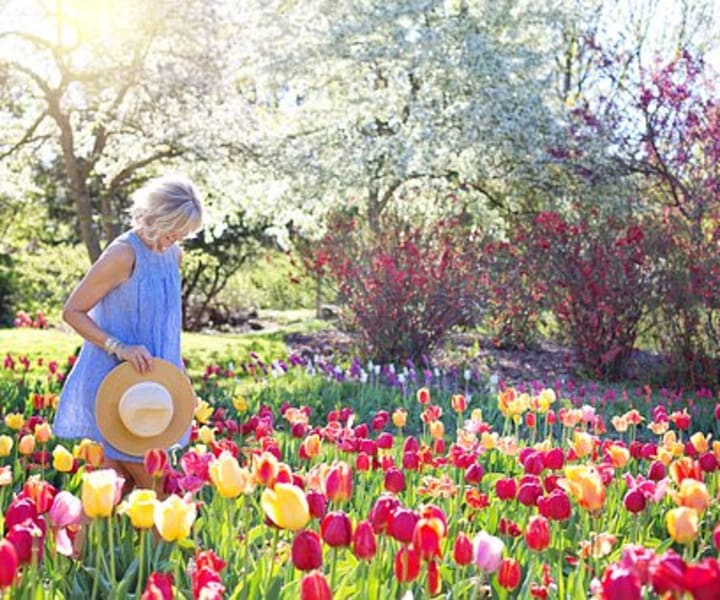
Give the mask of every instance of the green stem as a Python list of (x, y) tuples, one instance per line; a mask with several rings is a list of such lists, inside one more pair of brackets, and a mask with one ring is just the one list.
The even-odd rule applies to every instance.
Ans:
[(279, 536), (279, 528), (276, 528), (274, 534), (271, 548), (270, 563), (269, 571), (266, 589), (266, 593), (269, 589), (272, 579), (274, 570), (276, 550)]
[(110, 577), (111, 589), (115, 589), (116, 579), (115, 560), (114, 549), (114, 545), (113, 524), (112, 520), (113, 518), (112, 514), (107, 517), (108, 533), (110, 552)]
[(95, 520), (92, 520), (89, 525), (96, 548), (96, 556), (95, 571), (93, 581), (93, 586), (91, 596), (91, 600), (97, 598), (99, 581), (100, 579), (100, 561), (102, 553), (99, 537), (97, 531), (97, 524)]
[(332, 551), (332, 556), (331, 579), (330, 583), (331, 593), (334, 593), (335, 587), (336, 570), (337, 562), (338, 548), (333, 546)]
[(139, 565), (138, 580), (136, 590), (136, 597), (140, 598), (142, 591), (145, 561), (145, 530), (141, 529), (139, 532), (140, 549), (139, 560)]

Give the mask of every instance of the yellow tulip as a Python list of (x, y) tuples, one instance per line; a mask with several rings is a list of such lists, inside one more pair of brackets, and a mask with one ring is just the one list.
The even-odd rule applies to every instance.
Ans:
[(214, 429), (207, 426), (208, 425), (204, 425), (198, 429), (198, 437), (202, 443), (206, 444), (210, 444), (215, 438), (214, 433)]
[(580, 431), (575, 431), (573, 441), (570, 445), (578, 458), (583, 458), (589, 455), (593, 452), (595, 445), (593, 436), (586, 432)]
[(435, 439), (443, 439), (445, 431), (442, 421), (437, 420), (430, 423), (429, 428), (431, 436)]
[(119, 507), (119, 511), (129, 516), (133, 526), (138, 529), (149, 529), (153, 527), (155, 506), (157, 502), (157, 497), (155, 491), (147, 489), (137, 489), (132, 491), (125, 502)]
[(691, 542), (697, 537), (698, 531), (698, 514), (694, 509), (683, 506), (668, 511), (666, 518), (666, 523), (668, 531), (673, 540), (681, 544), (685, 544)]
[(303, 528), (310, 519), (308, 502), (304, 492), (298, 487), (292, 484), (276, 483), (273, 489), (266, 488), (261, 495), (261, 505), (267, 516), (280, 528), (295, 531)]
[(709, 436), (706, 438), (702, 432), (697, 432), (691, 436), (690, 440), (693, 445), (698, 453), (704, 453), (708, 451), (709, 447)]
[(163, 539), (169, 542), (181, 540), (188, 537), (196, 517), (196, 508), (194, 502), (186, 502), (178, 496), (174, 494), (163, 501), (155, 503), (154, 516), (154, 522), (157, 529)]
[(197, 406), (195, 410), (194, 416), (199, 423), (204, 424), (208, 422), (214, 411), (214, 410), (207, 402), (203, 400), (199, 400)]
[(96, 468), (101, 466), (104, 461), (104, 450), (102, 445), (89, 439), (83, 439), (80, 444), (73, 446), (73, 453), (74, 457), (84, 460), (87, 463)]
[(113, 508), (120, 498), (124, 479), (118, 476), (115, 470), (111, 469), (102, 469), (83, 474), (82, 494), (81, 492), (83, 508), (86, 515), (91, 518), (102, 517), (107, 517), (112, 514)]
[(593, 512), (601, 509), (604, 504), (606, 495), (606, 490), (599, 473), (594, 467), (590, 467), (583, 465), (573, 465), (565, 468), (565, 477), (558, 480), (558, 485), (569, 493), (575, 497), (581, 507), (589, 511)]
[(29, 434), (25, 434), (20, 440), (18, 446), (18, 451), (22, 454), (26, 456), (32, 454), (35, 450), (36, 444), (34, 435)]
[(710, 496), (706, 486), (703, 482), (690, 478), (686, 478), (681, 481), (679, 491), (673, 494), (674, 499), (679, 506), (683, 506), (694, 509), (700, 514), (710, 505)]
[(392, 415), (392, 420), (395, 427), (400, 428), (405, 427), (407, 419), (407, 412), (403, 409), (397, 408), (399, 409), (395, 409)]
[(24, 426), (25, 420), (22, 414), (18, 413), (11, 413), (5, 416), (5, 423), (9, 428), (13, 430), (18, 431)]
[(238, 413), (242, 413), (246, 411), (248, 407), (247, 400), (242, 396), (237, 396), (232, 400), (234, 406)]
[(67, 472), (71, 471), (74, 463), (74, 459), (71, 453), (62, 445), (57, 445), (52, 452), (53, 458), (53, 468), (59, 472)]
[(8, 435), (0, 435), (0, 457), (6, 457), (10, 455), (14, 443), (12, 437)]
[(210, 477), (213, 483), (222, 497), (227, 498), (235, 498), (241, 494), (252, 492), (256, 486), (252, 475), (248, 469), (240, 467), (234, 456), (229, 452), (223, 451), (218, 458), (214, 460), (210, 463), (209, 470)]

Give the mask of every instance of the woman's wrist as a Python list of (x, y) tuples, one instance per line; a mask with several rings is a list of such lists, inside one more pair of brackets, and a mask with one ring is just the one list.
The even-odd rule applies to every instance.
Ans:
[(104, 348), (106, 352), (119, 358), (121, 358), (121, 353), (125, 350), (125, 345), (116, 338), (112, 336), (108, 336), (104, 344)]

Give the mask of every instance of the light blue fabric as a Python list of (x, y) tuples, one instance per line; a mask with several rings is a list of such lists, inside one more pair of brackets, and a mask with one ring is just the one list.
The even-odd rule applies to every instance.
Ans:
[[(135, 267), (129, 279), (111, 291), (88, 314), (101, 329), (125, 344), (145, 346), (153, 356), (168, 360), (183, 371), (180, 347), (181, 327), (181, 282), (179, 268), (179, 249), (175, 244), (162, 253), (151, 250), (133, 231), (128, 231), (116, 239), (131, 245), (135, 252)], [(100, 384), (109, 371), (119, 363), (118, 359), (86, 340), (62, 390), (53, 428), (56, 435), (63, 438), (89, 438), (102, 443), (107, 457), (115, 460), (141, 462), (144, 458), (131, 456), (120, 452), (104, 441), (97, 427), (94, 414), (95, 397)], [(189, 430), (179, 442), (180, 447), (188, 444), (190, 434)]]

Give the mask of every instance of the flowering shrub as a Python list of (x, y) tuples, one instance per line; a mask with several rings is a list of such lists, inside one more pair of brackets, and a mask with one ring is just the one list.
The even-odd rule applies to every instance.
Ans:
[(337, 217), (319, 246), (315, 249), (312, 264), (328, 273), (337, 284), (346, 307), (345, 321), (360, 332), (365, 354), (379, 363), (405, 359), (419, 359), (439, 344), (449, 329), (467, 319), (476, 308), (482, 293), (482, 279), (475, 262), (476, 245), (472, 233), (457, 219), (440, 220), (423, 229), (395, 222), (376, 233), (363, 231), (354, 219)]
[(657, 276), (655, 266), (648, 256), (654, 243), (654, 234), (646, 225), (636, 221), (622, 222), (615, 217), (601, 218), (593, 211), (572, 222), (556, 212), (540, 213), (529, 228), (517, 228), (512, 242), (523, 249), (521, 259), (526, 270), (545, 285), (545, 295), (567, 337), (573, 345), (579, 362), (597, 376), (614, 378), (621, 375), (623, 365), (632, 351), (639, 325), (657, 286)]
[(50, 326), (42, 311), (38, 310), (33, 317), (23, 310), (18, 310), (13, 323), (16, 328), (25, 328), (46, 329)]

